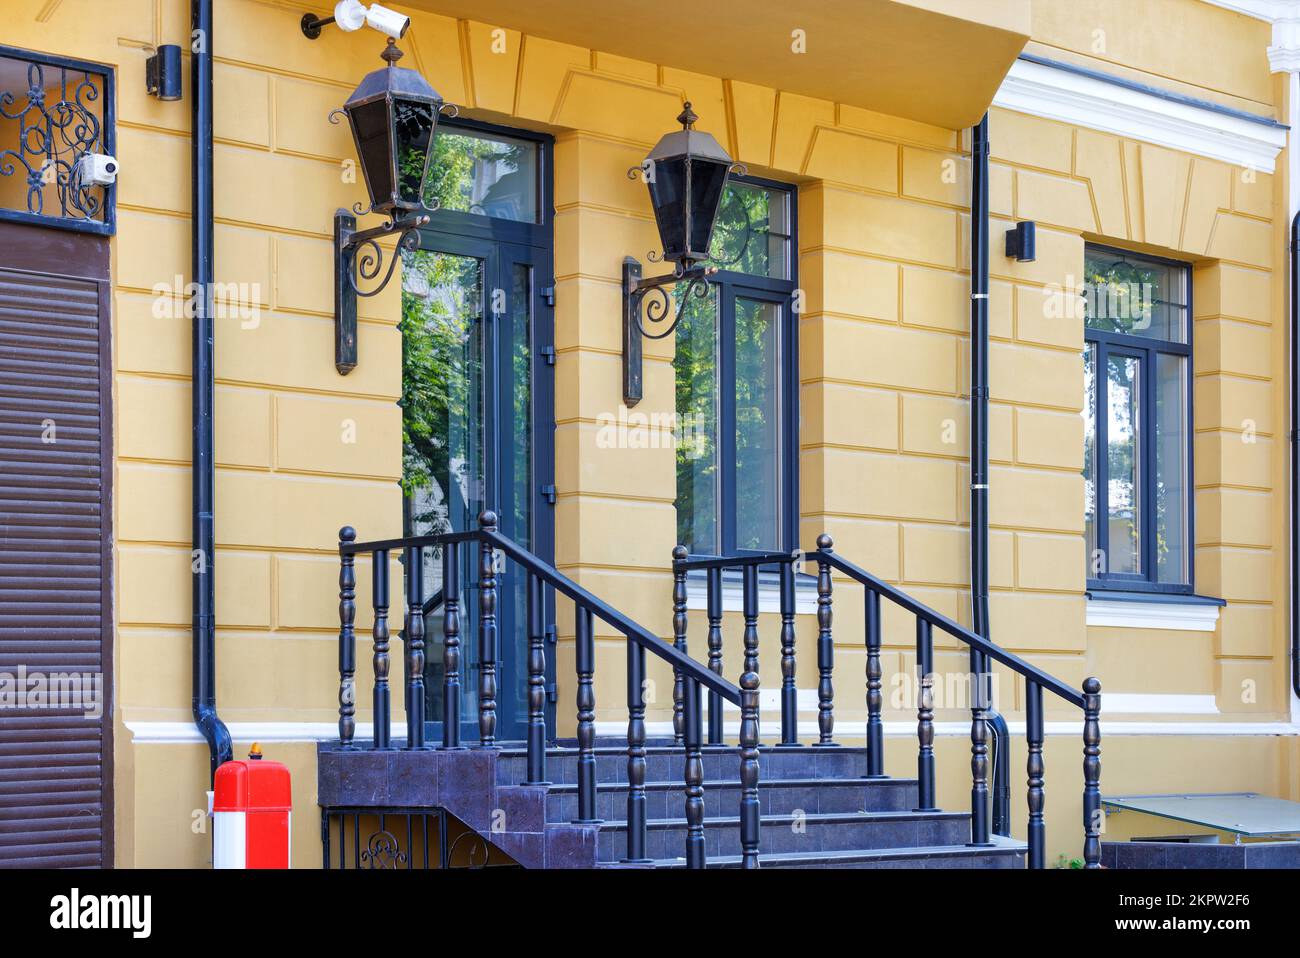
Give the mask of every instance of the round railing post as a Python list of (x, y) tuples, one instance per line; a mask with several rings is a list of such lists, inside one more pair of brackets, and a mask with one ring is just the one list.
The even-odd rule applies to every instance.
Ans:
[[(683, 564), (690, 553), (684, 545), (679, 544), (672, 549), (673, 571), (673, 618), (674, 648), (683, 653), (687, 652), (687, 630), (688, 626), (687, 605), (687, 572)], [(675, 745), (682, 745), (684, 741), (684, 677), (679, 669), (674, 668), (673, 703), (673, 729)]]
[(780, 606), (781, 627), (780, 632), (782, 685), (781, 690), (781, 746), (798, 746), (798, 712), (796, 679), (795, 586), (794, 565), (792, 560), (782, 563), (779, 568)]
[(444, 672), (443, 721), (443, 747), (451, 749), (461, 748), (461, 700), (462, 686), (460, 670), (461, 658), (460, 585), (459, 542), (446, 542), (443, 548), (442, 578), (443, 600), (443, 630), (444, 634), (443, 657)]
[(759, 868), (760, 818), (760, 805), (758, 792), (759, 772), (759, 691), (758, 578), (758, 567), (751, 564), (743, 568), (744, 670), (740, 680), (741, 698), (740, 747), (741, 767), (740, 822), (743, 869)]
[(933, 705), (933, 645), (932, 626), (929, 621), (918, 616), (916, 620), (916, 660), (918, 679), (918, 811), (936, 811), (935, 796), (935, 771)]
[(546, 668), (545, 639), (545, 596), (541, 581), (536, 575), (529, 573), (527, 581), (528, 690), (527, 767), (527, 784), (543, 784), (546, 778), (545, 672)]
[(834, 543), (830, 535), (824, 533), (817, 538), (818, 562), (818, 598), (817, 619), (818, 625), (817, 658), (819, 676), (818, 691), (818, 709), (819, 745), (826, 746), (833, 745), (833, 686), (832, 581), (830, 564), (821, 556), (832, 551)]
[[(497, 627), (496, 553), (491, 540), (485, 536), (481, 541), (480, 557), (479, 678), (479, 719), (480, 747), (491, 748), (496, 746), (497, 704), (497, 677), (496, 673)], [(490, 510), (486, 510), (479, 515), (480, 529), (486, 533), (495, 533), (497, 529), (497, 514)]]
[(1041, 685), (1026, 679), (1027, 796), (1028, 816), (1028, 868), (1042, 870), (1045, 866), (1044, 777), (1045, 773), (1043, 755), (1044, 736), (1043, 691)]
[(341, 550), (355, 541), (356, 533), (352, 527), (346, 525), (340, 529), (339, 616), (340, 623), (339, 640), (339, 717), (338, 722), (340, 745), (344, 748), (353, 748), (353, 739), (355, 732), (355, 706), (356, 698), (355, 681), (356, 659), (354, 624), (356, 611), (355, 604), (356, 593), (355, 554)]
[(594, 723), (596, 705), (594, 687), (595, 652), (592, 612), (581, 605), (575, 605), (575, 666), (577, 674), (576, 706), (577, 710), (576, 738), (578, 746), (577, 769), (578, 801), (578, 822), (597, 822), (596, 789), (596, 759), (594, 751), (595, 736)]
[(424, 685), (425, 643), (423, 560), (423, 548), (416, 546), (406, 548), (405, 574), (406, 590), (406, 613), (403, 636), (405, 645), (407, 748), (423, 748), (425, 744), (425, 689)]
[(1100, 755), (1100, 745), (1101, 737), (1099, 720), (1101, 707), (1101, 682), (1095, 677), (1089, 677), (1084, 682), (1084, 726), (1083, 730), (1084, 754), (1083, 770), (1084, 774), (1083, 817), (1085, 836), (1083, 851), (1085, 869), (1100, 868), (1101, 849), (1100, 840), (1103, 812), (1101, 808), (1100, 783), (1101, 768)]
[[(723, 619), (722, 572), (721, 568), (709, 568), (706, 573), (707, 589), (707, 608), (708, 630), (707, 636), (708, 654), (708, 667), (716, 675), (723, 676), (723, 646), (722, 623)], [(721, 745), (724, 739), (724, 700), (720, 693), (710, 689), (708, 697), (708, 744)]]
[(391, 724), (391, 707), (389, 681), (390, 658), (389, 653), (390, 634), (388, 621), (389, 585), (388, 550), (379, 550), (372, 553), (372, 593), (374, 620), (372, 631), (373, 641), (373, 668), (375, 680), (373, 695), (373, 742), (376, 749), (390, 748)]
[(871, 589), (865, 589), (864, 596), (865, 633), (867, 654), (866, 665), (866, 701), (868, 714), (866, 728), (867, 778), (884, 778), (883, 765), (883, 724), (882, 719), (883, 697), (882, 669), (880, 656), (881, 650), (881, 598), (879, 593)]
[(647, 802), (645, 785), (646, 777), (645, 677), (646, 663), (646, 651), (638, 642), (628, 639), (626, 643), (627, 655), (627, 698), (629, 717), (627, 736), (628, 748), (627, 770), (629, 787), (627, 801), (627, 862), (646, 862)]
[(702, 726), (700, 713), (702, 704), (699, 684), (695, 678), (687, 676), (684, 680), (683, 694), (685, 763), (684, 767), (685, 791), (685, 816), (687, 825), (685, 859), (687, 869), (703, 869), (706, 863), (705, 840), (703, 825), (704, 815), (703, 765), (701, 744)]

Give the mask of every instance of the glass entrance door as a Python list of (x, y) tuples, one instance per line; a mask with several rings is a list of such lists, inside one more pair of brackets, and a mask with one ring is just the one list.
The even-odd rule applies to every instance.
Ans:
[[(403, 255), (403, 392), (405, 527), (407, 535), (474, 530), (480, 513), (489, 508), (498, 514), (500, 532), (549, 560), (550, 504), (541, 492), (547, 464), (536, 461), (537, 435), (551, 419), (549, 403), (539, 409), (537, 382), (538, 251), (531, 248), (429, 231), (422, 235), (421, 248)], [(526, 584), (516, 569), (508, 567), (498, 573), (498, 740), (521, 738), (526, 716)], [(477, 636), (479, 551), (464, 545), (459, 550), (462, 657), (462, 739), (476, 741), (480, 651)], [(434, 727), (431, 737), (440, 736), (443, 713), (443, 613), (440, 605), (426, 616), (426, 713)], [(425, 551), (425, 594), (432, 597), (442, 588), (442, 551)]]
[[(405, 530), (408, 535), (473, 530), (483, 510), (497, 512), (500, 532), (546, 561), (553, 561), (553, 322), (550, 302), (551, 244), (550, 138), (462, 120), (439, 123), (426, 204), (435, 209), (417, 250), (404, 252), (402, 304)], [(512, 565), (498, 571), (497, 740), (521, 739), (526, 724), (526, 583)], [(459, 547), (462, 742), (476, 742), (479, 687), (478, 606), (478, 549)], [(426, 614), (426, 737), (441, 740), (443, 716), (443, 607), (436, 604)], [(425, 594), (432, 597), (441, 589), (443, 555), (433, 549), (425, 551)], [(554, 655), (547, 647), (548, 671), (553, 677)]]

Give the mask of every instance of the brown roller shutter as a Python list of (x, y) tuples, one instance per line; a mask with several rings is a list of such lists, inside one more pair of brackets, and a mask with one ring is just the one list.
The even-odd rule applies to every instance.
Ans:
[[(110, 502), (111, 454), (108, 249), (107, 238), (32, 226), (0, 223), (0, 867), (111, 866), (111, 507)], [(32, 707), (37, 675), (46, 677), (46, 695), (56, 686), (77, 695), (74, 676), (99, 676), (100, 717), (92, 717), (93, 695), (74, 707)], [(14, 697), (25, 669), (27, 702), (4, 700), (5, 691)]]

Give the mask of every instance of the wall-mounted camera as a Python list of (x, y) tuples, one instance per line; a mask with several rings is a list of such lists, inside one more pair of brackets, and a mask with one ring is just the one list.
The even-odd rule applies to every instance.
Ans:
[(301, 22), (302, 32), (311, 40), (319, 37), (323, 26), (334, 23), (347, 32), (355, 31), (367, 26), (395, 39), (401, 39), (412, 23), (409, 17), (375, 3), (367, 5), (357, 0), (339, 0), (331, 17), (322, 18), (310, 13), (304, 15)]
[(76, 171), (78, 182), (83, 186), (98, 186), (105, 187), (113, 185), (116, 180), (120, 165), (116, 157), (110, 155), (89, 153), (82, 156), (77, 162)]

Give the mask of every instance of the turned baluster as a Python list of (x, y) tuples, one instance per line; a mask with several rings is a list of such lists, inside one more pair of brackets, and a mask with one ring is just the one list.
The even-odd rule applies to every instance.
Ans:
[(628, 639), (627, 644), (627, 697), (629, 716), (627, 737), (628, 757), (627, 769), (629, 788), (627, 800), (627, 862), (646, 862), (647, 801), (645, 787), (646, 773), (645, 680), (646, 650), (637, 642)]
[(782, 684), (781, 691), (781, 746), (798, 746), (798, 712), (796, 678), (795, 635), (795, 579), (793, 562), (784, 562), (779, 566), (780, 608), (781, 627), (780, 631)]
[(424, 613), (423, 548), (414, 546), (406, 548), (406, 601), (407, 607), (404, 630), (406, 679), (406, 692), (407, 748), (423, 748), (425, 744), (424, 728), (425, 706), (424, 670), (425, 666), (425, 628)]
[[(819, 676), (818, 693), (818, 703), (819, 745), (828, 746), (834, 744), (832, 740), (834, 720), (833, 715), (833, 687), (832, 584), (830, 563), (818, 555), (818, 608), (817, 612), (818, 632), (817, 651)], [(818, 553), (830, 553), (833, 547), (832, 537), (824, 533), (817, 540)]]
[(596, 807), (596, 760), (594, 752), (595, 732), (594, 726), (595, 710), (594, 675), (595, 657), (592, 612), (581, 606), (575, 606), (575, 666), (577, 674), (576, 704), (577, 710), (577, 722), (576, 735), (578, 747), (577, 770), (578, 798), (578, 822), (597, 822)]
[(345, 526), (340, 531), (339, 616), (340, 623), (339, 640), (339, 717), (338, 722), (340, 745), (344, 748), (351, 748), (355, 731), (355, 672), (356, 668), (354, 623), (355, 619), (355, 554), (342, 550), (356, 540), (356, 532), (351, 526)]
[(461, 661), (460, 584), (459, 543), (447, 541), (444, 545), (442, 574), (444, 643), (443, 650), (444, 679), (443, 714), (443, 748), (460, 748), (461, 694), (462, 690), (460, 668)]
[(969, 657), (971, 676), (971, 762), (972, 778), (971, 801), (971, 845), (990, 845), (990, 808), (988, 744), (989, 734), (987, 715), (989, 704), (988, 671), (989, 665), (986, 656), (977, 649), (971, 648)]
[(546, 778), (545, 672), (546, 668), (545, 641), (545, 596), (541, 580), (537, 576), (529, 574), (527, 588), (528, 688), (527, 777), (525, 784), (543, 784)]
[(867, 778), (884, 778), (883, 765), (883, 733), (882, 710), (883, 706), (881, 653), (881, 598), (878, 592), (867, 588), (865, 592), (866, 680), (866, 701), (868, 714), (866, 728)]
[[(722, 568), (709, 568), (707, 572), (708, 668), (720, 677), (723, 673), (723, 644), (722, 627), (723, 613), (722, 590)], [(721, 746), (724, 736), (724, 701), (720, 693), (710, 689), (708, 697), (708, 744)]]
[[(497, 698), (496, 654), (497, 650), (497, 598), (495, 549), (490, 539), (485, 536), (481, 542), (480, 556), (479, 683), (479, 719), (480, 747), (488, 748), (495, 747)], [(495, 533), (497, 529), (497, 515), (489, 510), (479, 514), (480, 529), (486, 533)]]
[(918, 617), (916, 621), (916, 651), (918, 681), (918, 811), (935, 811), (935, 770), (933, 708), (933, 639), (931, 622)]
[(388, 550), (380, 550), (372, 553), (372, 595), (374, 612), (373, 635), (373, 670), (375, 680), (373, 694), (373, 742), (376, 749), (390, 748), (391, 712), (389, 681), (389, 644), (390, 634), (388, 620), (389, 590)]
[(702, 701), (698, 681), (690, 676), (684, 678), (683, 694), (684, 718), (683, 728), (685, 751), (684, 775), (686, 786), (685, 818), (687, 823), (686, 846), (686, 867), (690, 869), (703, 869), (706, 863), (704, 831), (703, 827), (704, 813), (703, 766), (701, 745), (702, 733), (701, 711)]
[(1084, 775), (1083, 814), (1085, 837), (1083, 852), (1086, 870), (1100, 868), (1101, 847), (1100, 836), (1103, 824), (1100, 791), (1100, 743), (1101, 737), (1099, 721), (1101, 706), (1101, 683), (1096, 677), (1088, 677), (1084, 683), (1084, 726), (1083, 730), (1084, 752)]
[(743, 869), (759, 868), (760, 812), (758, 792), (759, 770), (759, 702), (758, 569), (755, 565), (746, 565), (743, 575), (744, 656), (744, 671), (740, 680), (741, 697), (740, 748), (741, 765), (740, 823)]
[(1027, 778), (1028, 834), (1028, 868), (1033, 869), (1045, 868), (1044, 775), (1043, 745), (1044, 741), (1043, 691), (1041, 686), (1030, 680), (1026, 680), (1026, 733), (1028, 752), (1026, 767)]
[[(687, 650), (687, 573), (684, 563), (689, 554), (685, 546), (679, 544), (672, 549), (673, 569), (673, 617), (674, 647), (685, 654)], [(678, 669), (674, 668), (673, 703), (673, 728), (675, 745), (682, 745), (684, 740), (684, 677)]]

